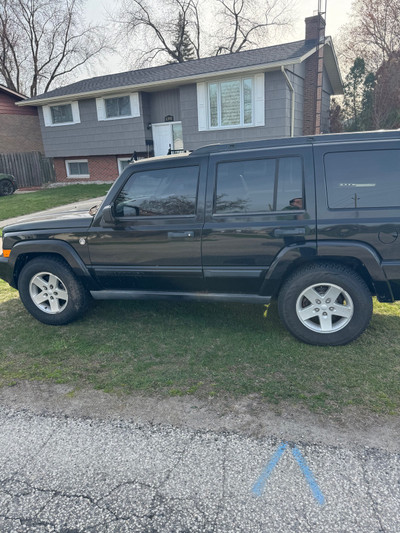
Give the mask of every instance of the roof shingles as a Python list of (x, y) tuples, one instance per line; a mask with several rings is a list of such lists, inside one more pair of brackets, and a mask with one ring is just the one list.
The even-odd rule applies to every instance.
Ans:
[(221, 55), (188, 61), (183, 63), (175, 63), (154, 67), (101, 76), (87, 79), (47, 92), (25, 101), (38, 101), (44, 99), (76, 95), (121, 87), (127, 87), (149, 83), (160, 82), (193, 76), (199, 76), (217, 72), (223, 72), (248, 67), (299, 59), (316, 47), (316, 41), (302, 41), (278, 45), (252, 50), (248, 50), (232, 54)]

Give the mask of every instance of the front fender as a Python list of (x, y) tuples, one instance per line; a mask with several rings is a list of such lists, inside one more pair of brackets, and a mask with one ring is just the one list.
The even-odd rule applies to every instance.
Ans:
[(56, 240), (37, 240), (33, 241), (20, 241), (13, 246), (8, 260), (9, 264), (9, 268), (13, 271), (13, 286), (17, 286), (18, 269), (15, 268), (23, 257), (25, 261), (29, 256), (52, 255), (61, 256), (68, 264), (74, 273), (79, 278), (84, 279), (85, 287), (89, 290), (98, 290), (99, 287), (92, 277), (87, 267), (73, 247), (64, 241)]

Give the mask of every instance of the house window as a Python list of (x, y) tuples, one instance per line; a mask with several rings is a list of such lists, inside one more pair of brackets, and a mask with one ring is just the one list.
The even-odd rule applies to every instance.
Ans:
[(118, 168), (119, 174), (121, 174), (129, 164), (131, 160), (131, 158), (118, 158)]
[(97, 115), (99, 121), (107, 120), (126, 119), (126, 118), (139, 117), (140, 115), (139, 98), (138, 93), (131, 93), (133, 94), (118, 95), (110, 97), (96, 98)]
[(73, 122), (73, 117), (71, 104), (64, 105), (52, 106), (50, 107), (52, 119), (53, 124), (66, 123)]
[(202, 82), (197, 84), (198, 131), (206, 130), (261, 126), (265, 126), (265, 73), (260, 73), (252, 76), (228, 80), (216, 80), (208, 83)]
[(127, 116), (131, 116), (131, 111), (130, 100), (129, 96), (121, 96), (123, 97), (112, 98), (108, 98), (104, 99), (105, 106), (106, 118), (123, 117)]
[(88, 164), (88, 160), (67, 160), (66, 163), (67, 177), (72, 178), (88, 178), (90, 177)]
[(252, 125), (253, 121), (253, 81), (250, 77), (246, 79), (225, 81), (216, 83), (210, 83), (208, 87), (209, 89), (209, 97), (208, 101), (209, 107), (209, 123), (211, 128), (218, 127), (226, 127), (246, 125)]
[(45, 126), (61, 126), (75, 124), (80, 123), (80, 118), (79, 107), (78, 102), (71, 102), (71, 103), (43, 106), (43, 114)]

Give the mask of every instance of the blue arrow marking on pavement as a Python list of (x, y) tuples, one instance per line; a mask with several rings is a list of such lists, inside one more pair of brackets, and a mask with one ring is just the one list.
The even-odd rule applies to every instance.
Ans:
[(257, 481), (252, 488), (252, 492), (257, 496), (261, 496), (266, 484), (267, 480), (270, 475), (287, 447), (287, 443), (282, 443), (282, 444), (275, 453), (262, 473)]
[(292, 449), (292, 453), (300, 467), (312, 491), (314, 496), (321, 506), (325, 503), (325, 499), (312, 473), (308, 467), (304, 458), (299, 449), (295, 445)]
[[(312, 491), (313, 495), (320, 505), (325, 504), (325, 499), (318, 485), (303, 456), (298, 448), (295, 445), (291, 450), (293, 455), (300, 467)], [(280, 447), (276, 451), (257, 481), (252, 488), (252, 492), (258, 497), (262, 495), (267, 481), (273, 470), (287, 447), (288, 443), (282, 443)]]

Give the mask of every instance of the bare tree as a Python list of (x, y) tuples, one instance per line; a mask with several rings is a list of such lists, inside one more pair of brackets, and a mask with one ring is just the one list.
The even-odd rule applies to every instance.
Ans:
[[(128, 40), (135, 43), (137, 63), (141, 66), (155, 62), (165, 61), (180, 62), (193, 57), (200, 58), (200, 19), (198, 5), (198, 0), (165, 0), (160, 11), (160, 3), (155, 0), (122, 0), (121, 7), (118, 17), (113, 20), (125, 29), (125, 34)], [(188, 56), (187, 51), (190, 46), (192, 53)], [(141, 49), (138, 48), (138, 43), (141, 43)], [(177, 31), (181, 36), (177, 39)]]
[(373, 117), (376, 129), (384, 128), (391, 129), (400, 128), (400, 94), (399, 90), (400, 84), (400, 51), (391, 54), (388, 60), (383, 62), (376, 74), (376, 78), (374, 94), (373, 111)]
[(342, 27), (338, 48), (342, 62), (351, 65), (358, 56), (365, 59), (367, 70), (375, 72), (383, 62), (387, 60), (393, 52), (400, 49), (400, 0), (354, 0), (350, 16), (351, 23)]
[[(135, 44), (136, 64), (141, 66), (169, 61), (178, 62), (209, 55), (238, 52), (255, 46), (266, 45), (272, 29), (287, 27), (292, 19), (291, 7), (296, 0), (164, 0), (160, 12), (160, 0), (121, 0), (121, 7), (119, 15), (114, 21), (125, 28), (127, 40)], [(189, 55), (184, 53), (184, 46), (193, 52)], [(176, 39), (178, 27), (182, 38)]]
[(47, 91), (58, 82), (65, 81), (68, 75), (78, 70), (98, 56), (106, 49), (105, 38), (100, 29), (91, 25), (85, 25), (82, 21), (83, 0), (1, 0), (0, 7), (0, 76), (8, 87), (16, 91), (34, 96), (42, 91)]
[(291, 9), (293, 2), (290, 0), (268, 0), (261, 2), (257, 0), (215, 0), (219, 5), (217, 16), (221, 22), (220, 26), (224, 30), (218, 32), (218, 43), (216, 47), (216, 54), (241, 52), (244, 49), (261, 45), (265, 45), (268, 39), (271, 29), (279, 27), (288, 27), (291, 22)]

